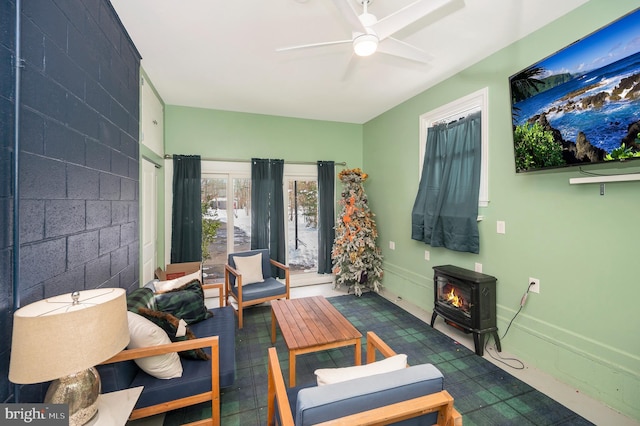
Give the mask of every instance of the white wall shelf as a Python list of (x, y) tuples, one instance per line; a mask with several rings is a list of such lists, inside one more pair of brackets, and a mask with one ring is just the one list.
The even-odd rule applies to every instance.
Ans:
[(627, 174), (603, 176), (595, 176), (576, 178), (570, 178), (569, 183), (573, 185), (574, 184), (602, 183), (616, 182), (629, 181), (640, 181), (640, 173), (633, 174)]

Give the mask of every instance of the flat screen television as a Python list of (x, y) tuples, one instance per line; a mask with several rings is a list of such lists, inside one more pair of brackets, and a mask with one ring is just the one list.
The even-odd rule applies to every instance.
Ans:
[(599, 164), (609, 161), (624, 161), (640, 159), (640, 8), (509, 77), (516, 172), (525, 172), (580, 165)]

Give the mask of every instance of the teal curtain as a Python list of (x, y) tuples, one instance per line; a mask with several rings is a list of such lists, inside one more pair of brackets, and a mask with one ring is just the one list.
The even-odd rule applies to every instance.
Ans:
[(202, 261), (202, 221), (201, 198), (201, 160), (199, 155), (173, 155), (173, 206), (171, 244), (171, 263), (177, 263), (197, 261)]
[[(270, 160), (270, 184), (271, 188), (270, 199), (269, 232), (270, 236), (269, 240), (270, 258), (284, 264), (286, 263), (285, 219), (284, 206), (283, 184), (284, 166), (284, 160), (278, 159)], [(272, 275), (283, 279), (285, 275), (282, 269), (272, 266)]]
[(321, 274), (328, 274), (332, 273), (332, 259), (331, 254), (335, 237), (335, 163), (332, 161), (317, 161), (318, 190), (318, 273)]
[[(269, 249), (271, 259), (284, 263), (286, 262), (285, 222), (283, 187), (284, 161), (280, 160), (263, 159), (253, 158), (252, 162), (251, 181), (252, 179), (251, 200), (251, 249)], [(284, 273), (281, 269), (273, 267), (273, 276), (284, 277)]]
[(463, 252), (479, 253), (479, 235), (477, 223), (481, 162), (481, 127), (480, 112), (476, 112), (458, 120), (447, 124), (440, 124), (428, 129), (422, 175), (412, 212), (412, 239), (425, 242), (433, 247), (445, 247), (452, 250)]
[(251, 250), (269, 248), (269, 220), (270, 168), (269, 159), (252, 158), (251, 177)]

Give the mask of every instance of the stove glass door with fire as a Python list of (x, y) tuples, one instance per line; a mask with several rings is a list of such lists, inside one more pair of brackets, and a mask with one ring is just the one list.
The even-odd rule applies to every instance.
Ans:
[(471, 287), (467, 285), (463, 285), (459, 280), (450, 277), (442, 276), (436, 276), (436, 303), (437, 307), (445, 312), (447, 318), (461, 323), (467, 327), (471, 327), (471, 308), (473, 305)]

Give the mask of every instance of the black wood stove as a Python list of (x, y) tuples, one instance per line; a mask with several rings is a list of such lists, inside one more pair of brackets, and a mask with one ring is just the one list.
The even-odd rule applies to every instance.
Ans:
[(497, 350), (502, 351), (497, 331), (496, 314), (496, 278), (491, 276), (451, 265), (434, 266), (434, 308), (430, 326), (433, 326), (438, 315), (442, 316), (447, 324), (460, 329), (467, 333), (473, 333), (476, 354), (483, 356), (485, 334), (490, 333), (494, 336)]

